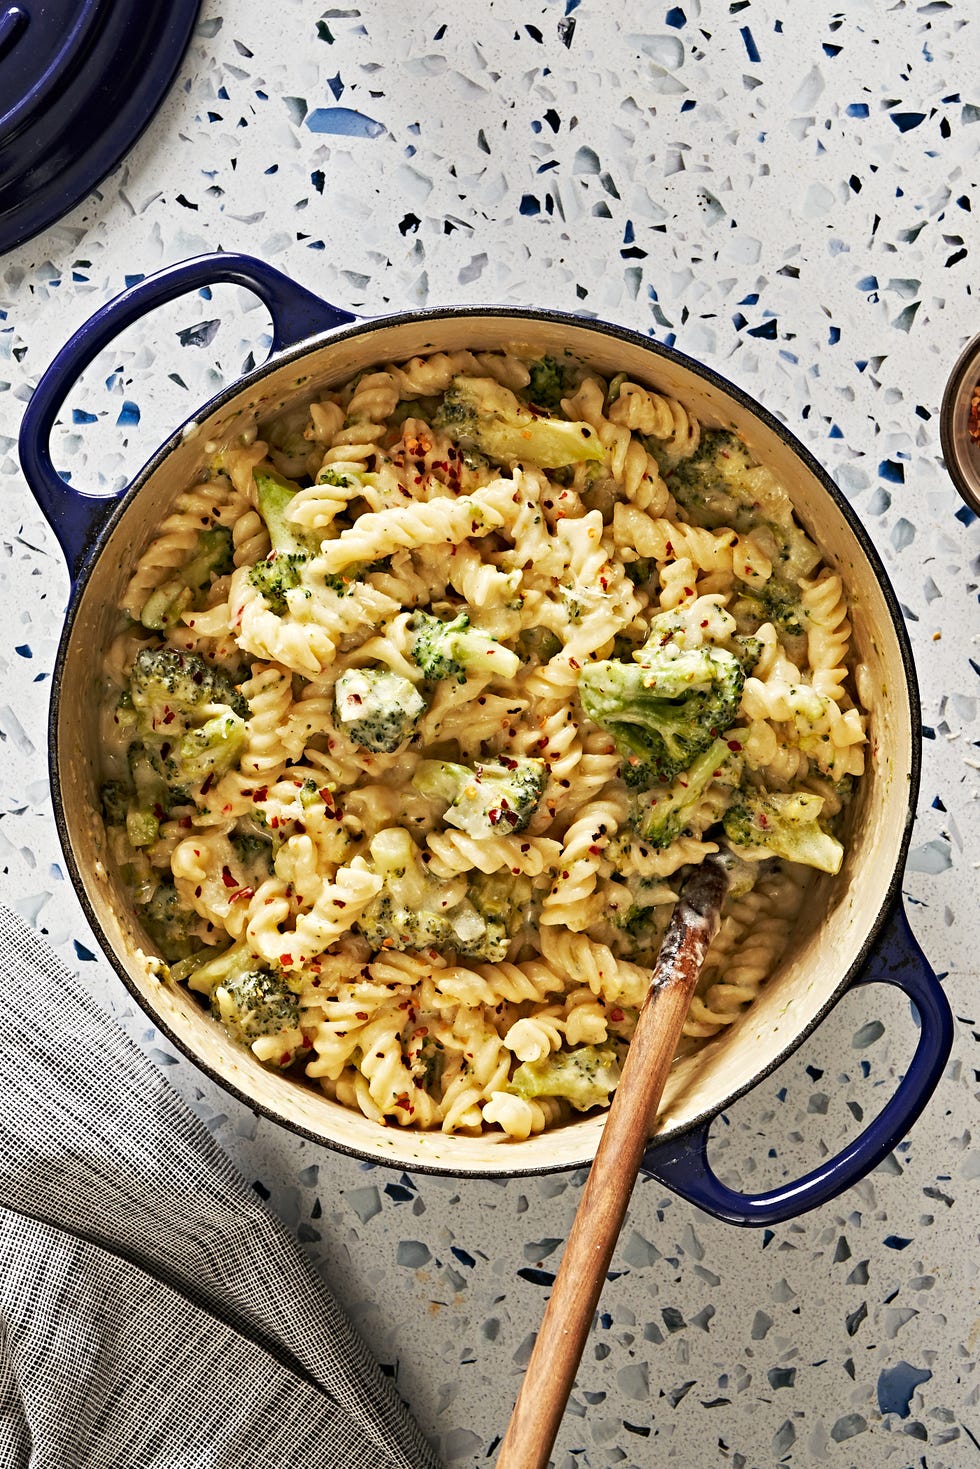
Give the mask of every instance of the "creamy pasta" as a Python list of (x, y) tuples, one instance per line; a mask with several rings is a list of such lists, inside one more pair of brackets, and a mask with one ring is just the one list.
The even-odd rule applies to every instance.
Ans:
[(609, 1102), (678, 887), (691, 867), (726, 845), (742, 858), (748, 878), (729, 899), (684, 1030), (689, 1049), (733, 1024), (779, 962), (813, 868), (834, 874), (840, 865), (839, 817), (863, 768), (868, 724), (855, 690), (846, 589), (794, 517), (786, 491), (733, 433), (701, 424), (678, 401), (623, 377), (603, 378), (575, 359), (537, 359), (515, 351), (442, 354), (379, 366), (220, 449), (202, 481), (186, 488), (133, 570), (106, 665), (103, 809), (111, 848), (144, 928), (174, 982), (188, 984), (223, 1026), (265, 1064), (286, 1069), (379, 1123), (522, 1138)]

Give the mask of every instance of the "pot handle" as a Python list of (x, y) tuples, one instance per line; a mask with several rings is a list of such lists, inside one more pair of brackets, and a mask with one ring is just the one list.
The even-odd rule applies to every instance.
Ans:
[(261, 298), (271, 314), (274, 331), (270, 356), (299, 340), (356, 320), (352, 313), (327, 303), (263, 261), (244, 255), (219, 252), (182, 261), (143, 279), (108, 302), (77, 330), (44, 372), (23, 415), (19, 438), (20, 463), (29, 487), (63, 548), (73, 580), (102, 524), (129, 486), (108, 494), (92, 494), (71, 486), (57, 473), (50, 455), (50, 436), (65, 399), (82, 372), (119, 333), (156, 308), (192, 290), (222, 282), (242, 286)]
[(643, 1160), (644, 1171), (699, 1208), (728, 1223), (745, 1226), (774, 1225), (833, 1200), (878, 1165), (906, 1135), (939, 1082), (951, 1048), (954, 1022), (946, 995), (912, 933), (900, 902), (893, 909), (854, 984), (892, 983), (904, 991), (917, 1011), (920, 1032), (914, 1055), (892, 1098), (861, 1134), (836, 1155), (800, 1179), (758, 1195), (741, 1193), (724, 1185), (710, 1169), (706, 1150), (712, 1118), (676, 1141), (650, 1147)]

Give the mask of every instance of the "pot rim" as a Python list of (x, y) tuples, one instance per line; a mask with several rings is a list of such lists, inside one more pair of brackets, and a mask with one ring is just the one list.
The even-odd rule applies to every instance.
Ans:
[(326, 346), (401, 325), (451, 320), (501, 318), (582, 329), (641, 348), (655, 359), (676, 361), (751, 413), (790, 448), (833, 501), (875, 577), (887, 609), (901, 659), (908, 698), (910, 754), (905, 815), (893, 869), (883, 900), (852, 961), (829, 997), (773, 1058), (730, 1092), (723, 1102), (658, 1133), (649, 1143), (652, 1152), (708, 1127), (719, 1115), (778, 1069), (813, 1033), (859, 976), (900, 896), (920, 786), (922, 726), (918, 685), (911, 645), (898, 598), (867, 529), (832, 477), (791, 429), (749, 393), (711, 367), (632, 328), (564, 311), (505, 305), (449, 305), (354, 319), (352, 323), (314, 334), (289, 345), (219, 391), (162, 443), (114, 502), (90, 544), (75, 577), (53, 671), (49, 716), (49, 769), (56, 826), (75, 892), (106, 957), (135, 1001), (161, 1033), (206, 1076), (248, 1108), (309, 1141), (364, 1162), (417, 1173), (470, 1178), (532, 1177), (590, 1167), (591, 1155), (579, 1160), (492, 1169), (482, 1165), (463, 1167), (387, 1158), (333, 1138), (328, 1139), (304, 1124), (282, 1115), (274, 1105), (255, 1099), (200, 1056), (154, 1011), (107, 937), (76, 862), (61, 781), (58, 737), (62, 682), (71, 635), (90, 577), (110, 536), (150, 478), (194, 428), (257, 387), (268, 376)]

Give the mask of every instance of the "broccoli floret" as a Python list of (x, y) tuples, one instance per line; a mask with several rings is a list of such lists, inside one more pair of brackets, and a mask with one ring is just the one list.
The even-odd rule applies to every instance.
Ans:
[(583, 710), (590, 719), (609, 731), (623, 758), (622, 775), (628, 784), (640, 788), (674, 779), (736, 721), (744, 682), (744, 673), (735, 655), (710, 645), (687, 650), (656, 635), (634, 654), (633, 664), (609, 660), (586, 665), (579, 678), (579, 692)]
[(433, 418), (441, 401), (438, 396), (424, 396), (416, 399), (406, 399), (399, 402), (394, 411), (388, 418), (388, 423), (394, 428), (400, 429), (406, 419), (413, 418), (420, 419), (427, 423)]
[(612, 1046), (599, 1047), (586, 1045), (568, 1051), (560, 1050), (538, 1061), (525, 1062), (517, 1067), (507, 1089), (527, 1099), (539, 1096), (564, 1097), (576, 1110), (586, 1111), (594, 1107), (605, 1107), (620, 1078), (620, 1069), (615, 1050)]
[(495, 963), (506, 959), (512, 940), (528, 921), (534, 899), (533, 884), (528, 877), (507, 872), (497, 872), (492, 874), (475, 873), (470, 882), (467, 895), (469, 901), (485, 925), (485, 931), (468, 942), (458, 944), (459, 951), (467, 957)]
[(99, 794), (101, 807), (105, 821), (110, 826), (120, 826), (125, 824), (133, 790), (126, 782), (118, 780), (106, 781), (101, 787)]
[(210, 586), (213, 579), (229, 574), (233, 569), (233, 541), (231, 531), (223, 525), (199, 532), (195, 552), (175, 574), (152, 592), (144, 604), (140, 616), (141, 623), (149, 629), (161, 630), (174, 626), (186, 610), (199, 608), (202, 604), (202, 595)]
[[(742, 534), (763, 529), (771, 536), (776, 565), (790, 583), (811, 572), (820, 560), (820, 552), (795, 520), (791, 501), (783, 486), (771, 476), (760, 477), (743, 441), (729, 430), (705, 430), (694, 455), (666, 468), (669, 489), (695, 522), (708, 527), (730, 526)], [(655, 440), (647, 440), (651, 452), (657, 453)]]
[(299, 1026), (299, 1005), (297, 996), (282, 979), (268, 971), (253, 969), (228, 979), (226, 983), (217, 985), (212, 992), (212, 1011), (232, 1035), (248, 1045), (262, 1038), (279, 1038), (284, 1031), (296, 1031)]
[[(225, 673), (208, 665), (199, 655), (166, 648), (140, 649), (130, 676), (129, 687), (145, 758), (170, 796), (157, 792), (153, 800), (165, 809), (178, 794), (186, 798), (184, 787), (196, 785), (233, 767), (240, 755), (246, 738), (247, 703)], [(130, 762), (138, 797), (142, 796), (140, 776), (131, 756)], [(153, 801), (139, 800), (140, 809), (152, 808)]]
[(521, 665), (518, 655), (493, 638), (472, 627), (468, 615), (463, 612), (449, 622), (419, 610), (414, 613), (408, 625), (413, 637), (411, 655), (426, 678), (437, 680), (452, 678), (464, 683), (468, 672), (497, 674), (502, 678), (513, 678)]
[(417, 910), (399, 905), (390, 894), (382, 891), (372, 901), (358, 919), (357, 926), (373, 949), (420, 950), (425, 948), (448, 949), (456, 948), (456, 941), (452, 927), (445, 915), (426, 910)]
[(190, 728), (182, 734), (165, 759), (164, 766), (172, 781), (182, 786), (198, 786), (209, 777), (216, 777), (226, 772), (238, 763), (246, 742), (247, 734), (245, 721), (229, 708), (223, 708), (202, 724)]
[(159, 949), (163, 958), (169, 961), (185, 959), (200, 946), (193, 941), (192, 933), (199, 921), (195, 912), (183, 904), (172, 881), (166, 881), (159, 884), (149, 902), (139, 908), (141, 920), (147, 932)]
[(201, 962), (201, 952), (172, 966), (170, 971), (172, 979), (187, 980), (189, 988), (209, 998), (212, 1013), (236, 1040), (249, 1047), (260, 1060), (281, 1067), (290, 1065), (298, 1053), (308, 1049), (300, 1029), (298, 997), (281, 976), (265, 968), (243, 938), (223, 951)]
[(832, 874), (839, 872), (843, 857), (843, 847), (837, 839), (821, 827), (819, 819), (824, 803), (823, 797), (804, 792), (780, 793), (746, 787), (740, 791), (723, 817), (723, 827), (728, 840), (735, 845), (765, 850), (788, 861), (801, 863)]
[(518, 833), (526, 828), (542, 796), (547, 774), (545, 763), (538, 759), (501, 757), (498, 762), (477, 763), (473, 767), (445, 761), (425, 760), (420, 763), (412, 777), (413, 785), (425, 797), (449, 802), (443, 820), (474, 837)]
[(735, 654), (741, 665), (743, 672), (746, 677), (751, 675), (758, 662), (762, 652), (762, 644), (759, 638), (749, 635), (736, 635), (733, 639), (735, 646)]
[(492, 379), (458, 377), (454, 378), (434, 419), (435, 426), (444, 429), (461, 447), (476, 449), (499, 463), (528, 462), (545, 469), (556, 469), (573, 463), (604, 459), (604, 451), (594, 430), (589, 424), (537, 415), (521, 404), (515, 395)]
[(538, 408), (553, 413), (559, 411), (561, 398), (567, 395), (565, 381), (565, 366), (554, 358), (547, 355), (529, 365), (530, 381), (524, 393), (529, 402)]
[(371, 863), (384, 886), (360, 916), (357, 925), (374, 948), (417, 949), (427, 947), (454, 947), (453, 931), (447, 913), (459, 900), (458, 890), (440, 882), (426, 869), (416, 844), (404, 828), (385, 828), (370, 841)]
[(624, 565), (624, 571), (626, 576), (634, 586), (643, 586), (650, 581), (657, 572), (657, 563), (651, 558), (639, 558)]
[[(475, 901), (465, 892), (459, 879), (443, 882), (429, 873), (411, 836), (403, 828), (385, 828), (370, 841), (371, 862), (384, 885), (359, 918), (356, 925), (375, 949), (419, 950), (428, 947), (454, 951), (467, 957), (500, 959), (506, 955), (510, 937), (503, 934), (504, 920), (497, 897), (477, 883)], [(476, 902), (486, 905), (490, 916), (485, 918)]]
[(800, 597), (799, 589), (774, 574), (760, 587), (743, 587), (739, 603), (761, 622), (771, 622), (788, 636), (801, 637), (805, 632), (805, 614)]
[(335, 708), (339, 726), (356, 746), (380, 753), (391, 753), (411, 737), (427, 707), (425, 700), (411, 681), (385, 668), (366, 667), (345, 670), (335, 684)]
[(306, 533), (287, 518), (286, 510), (301, 486), (274, 471), (257, 467), (253, 474), (257, 495), (257, 508), (268, 529), (272, 548), (266, 559), (251, 566), (248, 573), (250, 583), (257, 588), (272, 611), (281, 617), (288, 609), (286, 593), (300, 584), (303, 568), (320, 549), (320, 541), (315, 535)]
[(246, 701), (225, 672), (209, 665), (198, 654), (183, 652), (167, 647), (143, 647), (137, 655), (129, 677), (128, 692), (141, 731), (163, 734), (177, 721), (185, 719), (190, 712), (206, 705), (224, 704), (243, 719), (250, 712)]
[(690, 827), (690, 823), (709, 786), (716, 780), (728, 776), (732, 786), (736, 785), (740, 771), (732, 769), (734, 755), (724, 740), (716, 739), (702, 754), (696, 757), (688, 769), (677, 776), (672, 784), (654, 787), (637, 798), (632, 817), (632, 823), (642, 839), (655, 848), (666, 847)]
[(271, 610), (278, 616), (283, 616), (288, 610), (286, 593), (300, 584), (302, 570), (310, 558), (306, 553), (280, 554), (273, 551), (265, 560), (255, 563), (249, 568), (248, 577), (251, 584), (256, 587)]
[(274, 854), (273, 843), (270, 836), (251, 831), (235, 831), (230, 834), (230, 841), (240, 865), (254, 887), (259, 884), (253, 880), (256, 875), (260, 881), (271, 874)]

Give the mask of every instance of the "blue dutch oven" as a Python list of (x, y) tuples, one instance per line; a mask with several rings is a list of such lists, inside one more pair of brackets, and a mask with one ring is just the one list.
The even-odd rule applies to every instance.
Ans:
[[(537, 353), (570, 350), (608, 376), (621, 371), (677, 397), (704, 421), (732, 426), (789, 489), (799, 516), (848, 585), (864, 698), (871, 705), (872, 735), (868, 772), (849, 811), (846, 863), (838, 879), (821, 879), (796, 927), (791, 952), (738, 1023), (674, 1066), (644, 1165), (647, 1173), (706, 1211), (735, 1224), (774, 1224), (829, 1201), (880, 1163), (908, 1131), (939, 1081), (951, 1044), (953, 1019), (939, 983), (912, 934), (900, 901), (900, 884), (916, 805), (920, 760), (919, 702), (911, 652), (897, 601), (873, 546), (848, 504), (802, 444), (764, 408), (710, 369), (624, 328), (553, 312), (500, 308), (445, 308), (364, 319), (326, 303), (257, 259), (219, 254), (186, 261), (139, 282), (100, 310), (76, 333), (43, 376), (23, 418), (19, 449), (24, 473), (67, 558), (73, 590), (53, 680), (50, 735), (51, 773), (57, 822), (70, 872), (87, 915), (115, 969), (157, 1026), (201, 1068), (246, 1103), (302, 1135), (369, 1161), (417, 1170), (486, 1177), (518, 1176), (587, 1166), (595, 1152), (603, 1119), (591, 1117), (524, 1141), (423, 1133), (376, 1125), (294, 1079), (267, 1070), (210, 1020), (187, 991), (160, 978), (151, 945), (133, 918), (126, 894), (109, 861), (98, 805), (98, 695), (103, 654), (117, 623), (116, 607), (135, 560), (183, 487), (199, 480), (216, 447), (290, 404), (341, 383), (368, 366), (437, 350), (489, 350), (520, 342)], [(264, 301), (275, 323), (271, 356), (180, 426), (125, 489), (106, 497), (66, 484), (52, 464), (49, 440), (63, 402), (81, 372), (120, 331), (175, 296), (223, 281), (247, 288)], [(882, 1112), (843, 1151), (796, 1181), (756, 1196), (729, 1189), (712, 1173), (706, 1153), (713, 1119), (799, 1047), (846, 991), (878, 983), (897, 986), (909, 998), (918, 1020), (917, 1042), (906, 1072)]]

